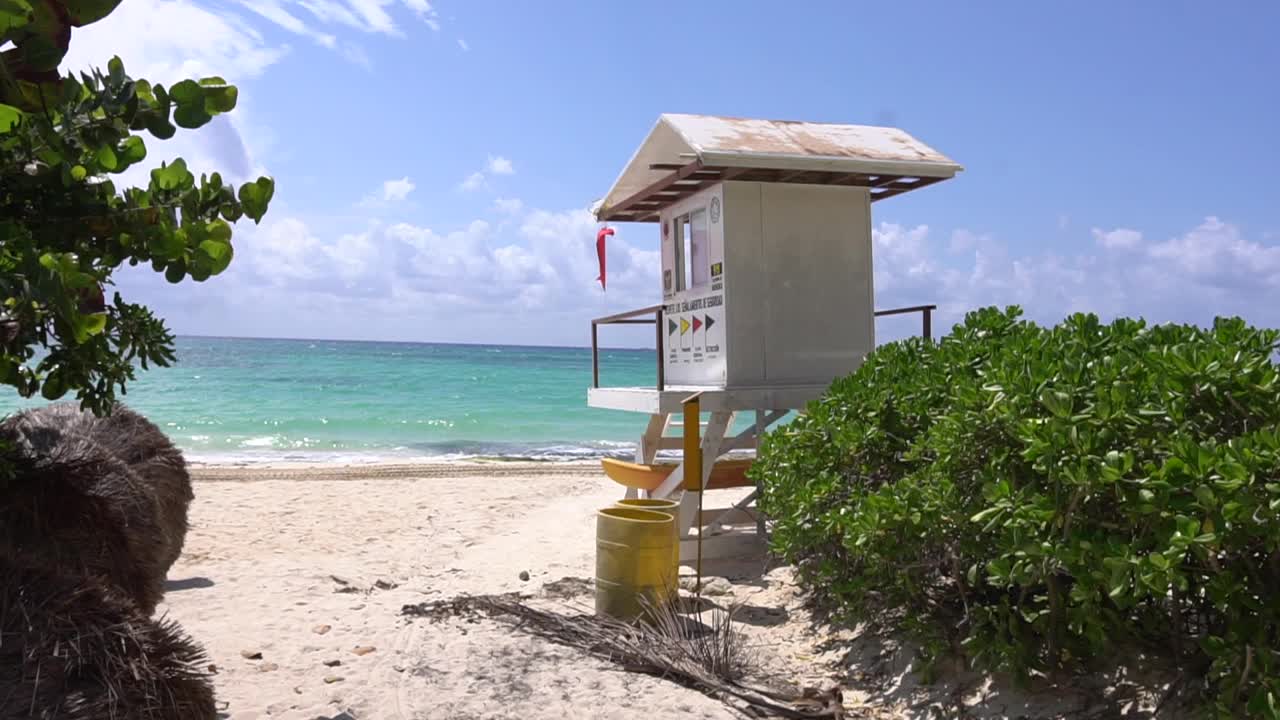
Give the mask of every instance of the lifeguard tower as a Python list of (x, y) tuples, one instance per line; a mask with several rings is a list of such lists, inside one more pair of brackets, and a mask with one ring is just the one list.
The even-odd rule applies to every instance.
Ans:
[[(766, 430), (785, 415), (820, 397), (834, 379), (854, 372), (875, 345), (875, 315), (922, 312), (924, 335), (929, 336), (932, 305), (874, 311), (871, 204), (955, 176), (961, 166), (896, 128), (664, 114), (593, 212), (599, 221), (657, 223), (661, 229), (661, 305), (593, 320), (593, 382), (588, 394), (589, 406), (649, 414), (633, 464), (606, 460), (607, 474), (627, 487), (626, 497), (680, 498), (681, 556), (690, 559), (694, 531), (703, 538), (704, 557), (715, 557), (737, 547), (733, 525), (743, 519), (762, 532), (764, 523), (751, 507), (754, 491), (728, 509), (701, 513), (690, 489), (750, 485), (743, 474), (749, 461), (727, 458), (728, 453), (754, 449)], [(656, 384), (648, 387), (600, 387), (598, 329), (602, 324), (655, 322), (658, 359)], [(680, 450), (683, 439), (672, 435), (686, 399), (696, 394), (709, 420), (701, 430), (702, 482), (686, 483), (685, 463), (654, 463), (658, 450)], [(730, 437), (736, 414), (754, 413), (752, 426)]]

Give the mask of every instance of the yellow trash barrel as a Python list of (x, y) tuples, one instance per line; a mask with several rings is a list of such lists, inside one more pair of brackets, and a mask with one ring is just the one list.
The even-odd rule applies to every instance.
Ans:
[[(648, 498), (635, 498), (619, 500), (614, 506), (621, 507), (633, 507), (655, 512), (659, 512), (670, 515), (673, 520), (672, 530), (673, 534), (671, 577), (678, 581), (679, 573), (680, 550), (679, 539), (679, 503), (670, 499)], [(676, 590), (675, 583), (672, 583), (672, 590)]]
[(631, 507), (611, 507), (597, 511), (597, 546), (595, 592), (595, 609), (597, 614), (628, 620), (641, 617), (640, 595), (655, 605), (668, 601), (677, 579), (670, 576), (674, 520), (669, 514)]

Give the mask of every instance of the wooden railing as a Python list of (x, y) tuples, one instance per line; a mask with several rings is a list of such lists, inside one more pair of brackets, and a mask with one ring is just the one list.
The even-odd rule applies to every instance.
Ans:
[(665, 389), (664, 365), (663, 360), (665, 354), (663, 325), (662, 323), (664, 310), (662, 304), (635, 310), (629, 311), (592, 320), (591, 330), (592, 338), (592, 362), (593, 388), (599, 388), (599, 362), (598, 331), (599, 325), (622, 324), (654, 324), (656, 329), (657, 373), (656, 387), (660, 391)]
[[(665, 389), (664, 365), (663, 360), (665, 354), (663, 324), (663, 305), (658, 305), (594, 319), (591, 321), (592, 349), (592, 388), (599, 388), (599, 359), (598, 328), (602, 325), (625, 324), (654, 324), (656, 329), (657, 375), (656, 387), (660, 391)], [(880, 317), (913, 313), (917, 312), (922, 314), (922, 336), (930, 340), (932, 336), (932, 312), (938, 308), (935, 304), (923, 305), (874, 311), (874, 317)]]
[(937, 309), (937, 304), (923, 305), (875, 311), (874, 316), (879, 317), (913, 313), (914, 312), (920, 312), (922, 316), (922, 329), (921, 336), (927, 339), (932, 339), (932, 312)]

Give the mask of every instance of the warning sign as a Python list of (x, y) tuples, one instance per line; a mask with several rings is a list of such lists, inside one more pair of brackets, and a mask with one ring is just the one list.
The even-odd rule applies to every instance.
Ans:
[(712, 314), (708, 313), (703, 317), (704, 331), (703, 335), (705, 352), (709, 357), (717, 357), (721, 350), (722, 343), (718, 326), (718, 320)]

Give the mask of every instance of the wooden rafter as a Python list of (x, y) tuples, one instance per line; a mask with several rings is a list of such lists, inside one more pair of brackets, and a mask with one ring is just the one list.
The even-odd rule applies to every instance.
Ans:
[(869, 188), (872, 202), (938, 182), (946, 178), (896, 175), (881, 173), (846, 173), (815, 170), (780, 170), (764, 168), (705, 166), (696, 161), (687, 164), (655, 163), (649, 165), (650, 169), (671, 171), (667, 175), (601, 213), (601, 218), (631, 222), (643, 222), (656, 221), (661, 211), (672, 204), (720, 183), (733, 180), (780, 183), (796, 183)]
[(702, 161), (693, 161), (626, 198), (610, 207), (603, 209), (600, 215), (606, 218), (627, 210), (638, 202), (667, 189), (677, 181), (685, 178), (703, 168)]

